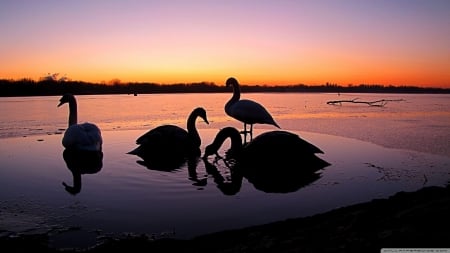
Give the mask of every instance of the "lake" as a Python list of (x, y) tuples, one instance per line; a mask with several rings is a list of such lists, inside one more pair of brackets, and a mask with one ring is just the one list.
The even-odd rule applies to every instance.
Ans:
[[(229, 125), (242, 130), (243, 125), (225, 114), (224, 105), (232, 95), (227, 93), (209, 94), (95, 95), (78, 96), (78, 122), (93, 121), (101, 128), (104, 141), (101, 169), (81, 175), (78, 192), (74, 194), (68, 193), (62, 183), (74, 186), (74, 178), (63, 157), (62, 135), (67, 126), (68, 106), (57, 107), (60, 97), (18, 97), (0, 98), (0, 235), (47, 233), (54, 247), (86, 247), (95, 244), (97, 238), (104, 236), (118, 236), (126, 233), (145, 234), (156, 238), (167, 237), (187, 239), (198, 235), (316, 214), (351, 204), (387, 197), (398, 191), (413, 191), (425, 186), (448, 184), (450, 177), (450, 94), (373, 94), (295, 93), (244, 93), (240, 97), (255, 100), (264, 105), (283, 129), (295, 133), (325, 151), (318, 156), (332, 164), (322, 170), (320, 178), (306, 184), (299, 183), (297, 189), (287, 192), (264, 191), (264, 186), (255, 186), (244, 178), (239, 182), (234, 182), (229, 170), (223, 162), (212, 164), (212, 158), (205, 162), (200, 159), (193, 164), (183, 164), (178, 170), (168, 171), (150, 169), (140, 163), (140, 158), (126, 153), (136, 147), (135, 140), (150, 129), (163, 124), (173, 124), (185, 128), (187, 115), (197, 106), (206, 108), (209, 124), (197, 120), (197, 127), (202, 140), (201, 150), (212, 141), (219, 129)], [(402, 100), (389, 102), (382, 107), (345, 103), (340, 106), (328, 105), (326, 101), (354, 99), (361, 101), (373, 101), (381, 99)], [(254, 125), (254, 135), (276, 129), (270, 125)], [(223, 183), (237, 184), (240, 188), (231, 195), (223, 191)], [(211, 163), (217, 172), (211, 173), (210, 169)], [(220, 153), (230, 145), (226, 142)]]

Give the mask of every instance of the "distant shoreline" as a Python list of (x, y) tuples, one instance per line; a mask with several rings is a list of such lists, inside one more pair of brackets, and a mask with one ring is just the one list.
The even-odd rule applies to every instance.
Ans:
[[(161, 84), (153, 83), (126, 83), (104, 84), (90, 83), (78, 81), (57, 81), (51, 80), (35, 81), (27, 79), (17, 80), (19, 81), (0, 79), (0, 97), (35, 96), (49, 96), (60, 95), (66, 93), (71, 93), (79, 95), (121, 94), (128, 94), (132, 95), (147, 94), (194, 93), (221, 93), (230, 92), (230, 89), (222, 85), (207, 82), (193, 83)], [(302, 84), (294, 85), (277, 86), (255, 85), (241, 85), (241, 91), (249, 93), (252, 92), (296, 92), (341, 93), (387, 93), (420, 94), (450, 94), (450, 88), (430, 88), (411, 86), (390, 86), (361, 84), (359, 85), (343, 86), (326, 83), (328, 84), (311, 86)]]

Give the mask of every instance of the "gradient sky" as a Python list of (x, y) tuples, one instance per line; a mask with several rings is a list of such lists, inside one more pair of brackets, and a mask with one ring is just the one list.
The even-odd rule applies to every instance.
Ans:
[(36, 80), (50, 73), (59, 73), (71, 79), (92, 82), (107, 82), (113, 79), (119, 79), (123, 82), (185, 83), (207, 81), (222, 85), (228, 77), (235, 76), (242, 84), (322, 84), (326, 82), (336, 83), (341, 85), (354, 84), (412, 85), (450, 88), (450, 1), (444, 0), (231, 0), (222, 1), (206, 0), (121, 0), (38, 0), (1, 0), (0, 5), (0, 78), (14, 79), (31, 78)]

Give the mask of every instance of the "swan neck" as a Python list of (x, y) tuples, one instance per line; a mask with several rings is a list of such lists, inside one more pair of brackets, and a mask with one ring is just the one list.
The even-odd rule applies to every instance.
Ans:
[(242, 143), (242, 139), (240, 133), (236, 131), (233, 131), (229, 136), (229, 137), (231, 141), (231, 149), (234, 151), (240, 152), (241, 151), (243, 147)]
[(74, 195), (78, 194), (81, 190), (82, 185), (81, 178), (81, 174), (77, 172), (73, 172), (72, 170), (73, 176), (73, 186), (68, 185), (64, 183), (62, 184), (64, 185), (67, 192)]
[(235, 102), (239, 101), (240, 97), (240, 88), (238, 84), (234, 83), (232, 85), (233, 91), (233, 95), (229, 101), (227, 102), (226, 107), (228, 107), (235, 103)]
[(221, 130), (213, 142), (214, 146), (217, 147), (217, 150), (221, 147), (227, 138), (230, 138), (231, 142), (231, 149), (235, 152), (239, 152), (242, 148), (242, 139), (239, 132), (237, 131), (238, 130), (225, 128), (226, 129)]
[(75, 172), (77, 173), (73, 173), (73, 185), (74, 187), (77, 191), (78, 193), (81, 189), (82, 181), (81, 177), (81, 173)]
[(68, 125), (70, 126), (76, 124), (77, 124), (77, 103), (74, 97), (71, 97), (69, 100), (69, 114)]
[(196, 121), (197, 115), (193, 114), (192, 114), (188, 117), (187, 124), (187, 130), (189, 134), (196, 144), (198, 144), (199, 147), (201, 143), (201, 141), (200, 137), (196, 128)]

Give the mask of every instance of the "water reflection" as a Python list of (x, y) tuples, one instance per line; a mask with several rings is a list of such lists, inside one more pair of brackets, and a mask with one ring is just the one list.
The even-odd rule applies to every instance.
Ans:
[(103, 151), (91, 151), (71, 149), (65, 149), (63, 152), (63, 157), (66, 163), (67, 168), (70, 170), (73, 176), (73, 185), (71, 186), (64, 182), (62, 183), (66, 191), (74, 195), (78, 194), (81, 190), (82, 184), (81, 175), (86, 174), (93, 174), (98, 173), (101, 169), (103, 165)]
[(201, 187), (205, 186), (207, 182), (205, 178), (199, 178), (197, 172), (197, 167), (200, 157), (198, 156), (192, 156), (188, 157), (180, 156), (179, 157), (173, 156), (171, 158), (167, 157), (159, 157), (139, 156), (143, 159), (135, 162), (145, 167), (150, 170), (160, 171), (167, 172), (175, 172), (180, 170), (187, 165), (188, 173), (188, 179), (193, 182), (192, 185), (196, 186)]
[(212, 164), (207, 158), (203, 158), (204, 163), (206, 172), (213, 177), (214, 181), (216, 184), (218, 189), (225, 195), (235, 195), (240, 191), (242, 184), (243, 177), (242, 173), (238, 170), (234, 169), (225, 162), (226, 168), (230, 170), (230, 176), (224, 177), (217, 167), (218, 161), (220, 161), (216, 158)]
[(160, 154), (155, 154), (149, 152), (145, 152), (136, 155), (142, 159), (135, 162), (139, 164), (150, 170), (154, 170), (163, 171), (169, 172), (179, 170), (186, 162), (190, 160), (185, 157), (184, 154), (177, 155), (175, 154), (166, 154), (168, 155)]
[[(207, 158), (203, 159), (207, 173), (213, 177), (218, 188), (226, 195), (235, 195), (240, 191), (242, 184), (244, 178), (255, 187), (255, 189), (268, 193), (285, 193), (294, 192), (312, 183), (320, 178), (321, 174), (320, 170), (323, 168), (323, 164), (317, 164), (317, 166), (310, 164), (307, 166), (311, 166), (306, 170), (302, 170), (302, 163), (293, 164), (288, 168), (271, 167), (258, 165), (259, 167), (250, 166), (249, 164), (245, 165), (235, 161), (222, 158), (216, 159), (211, 163)], [(217, 166), (221, 160), (228, 170), (229, 168), (230, 176), (224, 177), (217, 167)]]

